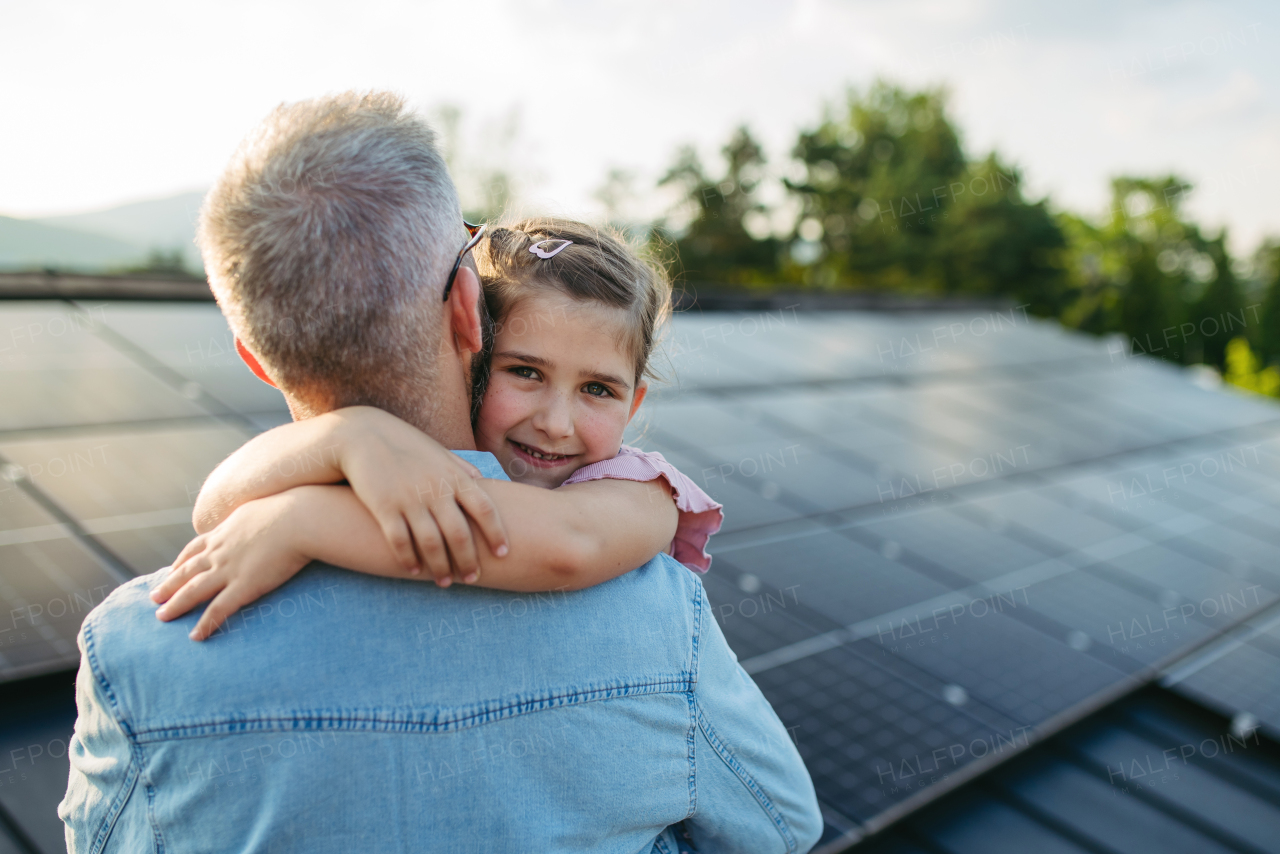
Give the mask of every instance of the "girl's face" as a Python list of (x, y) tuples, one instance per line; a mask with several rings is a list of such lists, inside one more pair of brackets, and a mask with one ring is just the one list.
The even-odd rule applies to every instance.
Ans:
[(618, 343), (625, 317), (621, 310), (547, 291), (528, 296), (513, 307), (495, 335), (490, 381), (476, 423), (477, 448), (493, 453), (513, 480), (554, 489), (580, 467), (617, 455), (625, 428), (646, 394), (646, 384), (634, 385), (635, 364)]

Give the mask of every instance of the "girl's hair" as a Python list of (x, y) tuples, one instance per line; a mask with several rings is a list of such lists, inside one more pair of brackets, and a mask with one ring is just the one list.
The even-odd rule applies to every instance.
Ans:
[[(657, 379), (649, 360), (671, 308), (671, 285), (665, 270), (633, 249), (620, 234), (574, 221), (555, 218), (535, 218), (491, 230), (475, 251), (488, 312), (494, 323), (500, 324), (517, 302), (535, 289), (555, 290), (579, 300), (589, 300), (623, 310), (627, 315), (623, 345), (634, 360), (636, 383), (644, 376)], [(551, 257), (543, 259), (529, 249), (542, 241), (573, 241)], [(559, 243), (547, 243), (544, 252), (553, 251)]]

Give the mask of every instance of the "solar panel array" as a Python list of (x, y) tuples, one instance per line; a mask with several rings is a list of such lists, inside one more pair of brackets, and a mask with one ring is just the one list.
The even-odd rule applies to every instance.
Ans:
[(1234, 727), (1241, 732), (1260, 725), (1274, 737), (1280, 728), (1280, 695), (1276, 678), (1267, 676), (1280, 670), (1280, 609), (1272, 608), (1238, 625), (1195, 654), (1171, 666), (1165, 673), (1162, 683), (1200, 704), (1232, 718)]
[[(729, 516), (707, 584), (730, 641), (796, 736), (834, 827), (856, 834), (882, 825), (903, 811), (1159, 672), (1196, 646), (1276, 601), (1280, 590), (1279, 410), (1271, 403), (1201, 386), (1183, 371), (1129, 356), (1122, 343), (1076, 336), (1010, 312), (953, 316), (790, 315), (785, 312), (734, 317), (687, 317), (672, 343), (680, 391), (652, 409), (646, 438), (725, 501)], [(1252, 660), (1241, 681), (1260, 697), (1280, 694), (1280, 659)], [(1257, 702), (1256, 716), (1280, 733), (1280, 717)]]
[(166, 566), (194, 533), (190, 524), (192, 504), (205, 475), (224, 457), (260, 429), (289, 418), (279, 394), (254, 380), (230, 348), (227, 327), (213, 304), (75, 304), (13, 301), (0, 303), (0, 489), (0, 651), (0, 678), (10, 679), (76, 666), (75, 636), (84, 614), (122, 580)]
[(856, 850), (868, 854), (920, 854), (943, 851), (953, 854), (1022, 854), (1026, 852), (1136, 854), (1195, 854), (1280, 851), (1275, 829), (1280, 825), (1280, 753), (1272, 741), (1235, 731), (1230, 721), (1153, 687), (1129, 696), (1032, 748), (972, 785), (947, 795)]
[[(726, 527), (711, 543), (715, 561), (705, 583), (724, 633), (791, 731), (813, 775), (833, 839), (871, 831), (1146, 680), (1224, 632), (1241, 632), (1280, 598), (1280, 409), (1270, 402), (1210, 387), (1180, 370), (1128, 355), (1120, 342), (1076, 335), (1012, 311), (897, 315), (776, 310), (679, 316), (665, 345), (672, 382), (651, 398), (628, 441), (662, 453), (726, 505)], [(168, 564), (191, 535), (189, 513), (203, 476), (244, 439), (289, 417), (280, 397), (240, 365), (225, 325), (213, 304), (0, 302), (0, 580), (0, 679), (75, 666), (74, 634), (85, 612), (122, 578)], [(1273, 628), (1215, 661), (1232, 665), (1231, 678), (1186, 677), (1186, 691), (1237, 693), (1232, 702), (1280, 734), (1280, 651)]]

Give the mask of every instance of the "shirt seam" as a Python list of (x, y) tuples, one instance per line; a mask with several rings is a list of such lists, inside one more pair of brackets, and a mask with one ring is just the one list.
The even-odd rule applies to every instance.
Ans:
[(698, 680), (699, 666), (699, 644), (703, 618), (703, 604), (705, 597), (705, 590), (699, 580), (695, 587), (695, 595), (692, 603), (694, 608), (693, 630), (691, 642), (691, 658), (689, 671), (695, 688)]
[(490, 722), (518, 717), (538, 711), (612, 699), (668, 693), (689, 693), (692, 689), (692, 678), (686, 674), (649, 682), (544, 695), (508, 703), (459, 716), (450, 715), (443, 718), (407, 714), (393, 710), (302, 710), (285, 713), (214, 717), (203, 721), (141, 728), (135, 733), (140, 744), (170, 739), (256, 731), (316, 730), (394, 732), (444, 732), (457, 731)]
[(95, 836), (93, 844), (90, 849), (91, 854), (98, 854), (104, 850), (112, 835), (116, 824), (130, 798), (139, 778), (138, 770), (134, 765), (131, 755), (130, 766), (126, 775), (126, 780), (116, 798), (108, 809), (108, 814), (103, 820), (102, 825)]
[(127, 723), (123, 719), (117, 699), (97, 657), (93, 638), (91, 621), (86, 620), (83, 630), (85, 653), (96, 685), (105, 697), (111, 709), (113, 720), (121, 729), (129, 745), (129, 765), (119, 791), (111, 803), (90, 849), (91, 854), (98, 854), (104, 850), (114, 830), (115, 825), (132, 795), (141, 776), (141, 768), (138, 758), (141, 749)]
[(699, 706), (698, 716), (699, 727), (708, 743), (730, 769), (753, 795), (780, 834), (788, 852), (797, 851), (797, 842), (786, 821), (772, 801), (746, 769), (728, 749), (720, 739), (704, 713)]
[(688, 701), (690, 725), (687, 735), (687, 745), (689, 770), (688, 779), (689, 798), (688, 811), (684, 819), (692, 818), (695, 814), (697, 807), (697, 776), (696, 753), (696, 736), (697, 728), (696, 717), (697, 713), (696, 698), (694, 692), (689, 692)]
[(690, 722), (687, 738), (689, 773), (689, 806), (686, 818), (690, 818), (696, 814), (697, 806), (697, 759), (696, 752), (697, 706), (696, 690), (699, 672), (699, 641), (702, 628), (703, 611), (702, 604), (705, 592), (700, 582), (695, 585), (693, 600), (693, 628), (691, 641), (690, 670), (692, 677), (692, 685), (688, 695)]
[(163, 854), (166, 848), (155, 811), (156, 788), (148, 777), (146, 785), (148, 820), (152, 830), (153, 838), (153, 850), (158, 854)]
[(121, 726), (127, 735), (131, 734), (130, 730), (123, 718), (118, 700), (105, 673), (98, 659), (93, 638), (92, 623), (86, 620), (83, 631), (85, 642), (86, 656), (89, 661), (91, 670), (97, 683), (104, 693), (112, 709), (113, 717)]

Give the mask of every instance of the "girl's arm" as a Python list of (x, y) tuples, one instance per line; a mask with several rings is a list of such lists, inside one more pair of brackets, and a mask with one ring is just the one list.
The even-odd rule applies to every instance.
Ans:
[[(372, 575), (404, 577), (404, 572), (374, 517), (348, 486), (303, 486), (243, 504), (216, 528), (195, 538), (180, 555), (168, 577), (152, 592), (153, 601), (166, 603), (156, 613), (161, 620), (172, 620), (209, 598), (213, 599), (190, 636), (199, 641), (209, 636), (229, 615), (284, 583), (311, 560), (316, 559)], [(499, 560), (479, 537), (480, 586), (523, 592), (582, 589), (611, 579), (643, 564), (672, 541), (678, 517), (666, 481), (638, 482), (605, 480), (547, 490), (503, 481), (485, 481), (486, 488), (494, 488), (496, 502), (519, 521), (507, 528), (513, 556)], [(600, 517), (615, 519), (613, 524), (598, 524)], [(555, 530), (561, 539), (547, 536), (547, 529)]]
[(453, 575), (461, 581), (479, 571), (470, 521), (474, 521), (493, 552), (502, 555), (507, 543), (500, 516), (485, 490), (471, 488), (480, 471), (408, 424), (374, 407), (349, 407), (274, 428), (255, 437), (223, 461), (204, 482), (194, 508), (193, 524), (198, 534), (208, 533), (244, 503), (306, 485), (329, 484), (349, 480), (378, 520), (383, 533), (404, 569), (414, 575), (425, 566), (438, 583), (447, 585)]
[(311, 418), (284, 424), (260, 434), (247, 442), (218, 465), (205, 480), (197, 497), (193, 512), (193, 526), (198, 534), (208, 533), (240, 506), (250, 501), (283, 492), (292, 487), (313, 484), (337, 483), (345, 479), (338, 456), (341, 429), (346, 421), (339, 412), (332, 412)]
[(676, 533), (679, 515), (670, 485), (663, 479), (644, 482), (604, 480), (562, 486), (551, 490), (503, 480), (480, 480), (507, 522), (507, 531), (511, 550), (509, 558), (498, 559), (486, 548), (479, 548), (480, 586), (517, 591), (532, 591), (588, 588), (638, 568), (669, 547)]
[[(208, 479), (196, 504), (197, 532), (209, 531), (240, 504), (303, 484), (332, 483), (345, 479), (376, 521), (404, 572), (425, 565), (440, 584), (448, 585), (452, 559), (454, 576), (469, 583), (493, 574), (506, 547), (518, 560), (519, 572), (490, 578), (484, 584), (505, 589), (556, 589), (562, 582), (541, 588), (535, 579), (561, 575), (568, 569), (589, 573), (585, 587), (642, 565), (672, 542), (678, 515), (667, 482), (594, 481), (550, 490), (498, 480), (477, 480), (470, 476), (475, 471), (420, 430), (383, 411), (370, 407), (350, 407), (267, 431), (228, 458)], [(594, 576), (604, 566), (611, 575)]]

